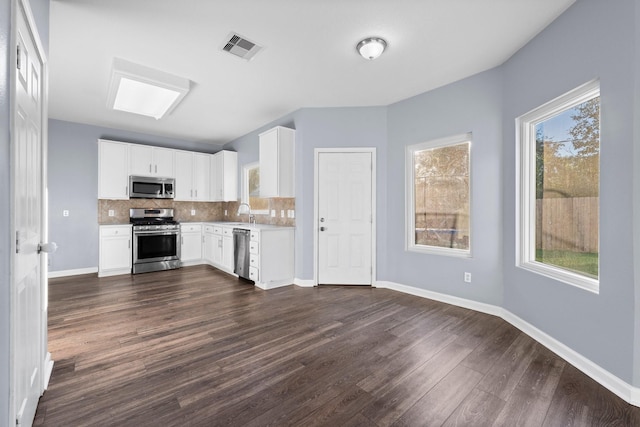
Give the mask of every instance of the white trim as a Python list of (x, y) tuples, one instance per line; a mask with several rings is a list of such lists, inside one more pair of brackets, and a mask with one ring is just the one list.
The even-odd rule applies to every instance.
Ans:
[(316, 286), (315, 281), (313, 280), (308, 280), (304, 279), (294, 278), (293, 284), (299, 287), (312, 287)]
[(416, 296), (441, 302), (469, 309), (476, 311), (501, 317), (503, 310), (501, 307), (462, 298), (446, 294), (439, 293), (423, 289), (387, 281), (378, 281), (376, 287), (389, 289)]
[(69, 270), (51, 271), (48, 272), (48, 278), (56, 278), (72, 276), (80, 275), (98, 273), (98, 267), (88, 267), (90, 268), (73, 269)]
[[(40, 161), (41, 175), (41, 210), (40, 214), (41, 240), (48, 239), (47, 168), (48, 130), (48, 59), (46, 55), (30, 4), (28, 0), (12, 0), (10, 6), (11, 16), (10, 20), (11, 24), (9, 47), (9, 97), (10, 171), (11, 181), (15, 181), (16, 172), (14, 162), (15, 151), (16, 93), (16, 69), (18, 37), (17, 33), (18, 23), (18, 15), (24, 12), (28, 29), (32, 36), (38, 58), (43, 63), (39, 82), (41, 86), (41, 157)], [(10, 245), (10, 271), (9, 278), (10, 284), (9, 307), (10, 324), (9, 337), (10, 341), (9, 352), (9, 404), (7, 425), (15, 425), (22, 413), (23, 409), (16, 411), (15, 392), (16, 388), (15, 363), (16, 321), (16, 292), (14, 267), (16, 263), (15, 256), (16, 244), (13, 238)], [(40, 396), (45, 391), (50, 372), (46, 371), (53, 368), (49, 353), (43, 354), (48, 349), (48, 288), (46, 279), (47, 263), (47, 254), (40, 254), (40, 268), (41, 300), (39, 310), (42, 314), (39, 339), (40, 343), (39, 351), (44, 357), (38, 356), (38, 368), (42, 376), (38, 385)], [(10, 211), (10, 228), (12, 236), (16, 232), (15, 223), (15, 210), (13, 207)], [(15, 182), (10, 187), (10, 200), (15, 201)], [(30, 425), (33, 420), (27, 420)]]
[[(415, 252), (428, 254), (450, 256), (468, 258), (472, 257), (471, 219), (472, 199), (471, 160), (472, 132), (435, 139), (429, 141), (406, 146), (405, 151), (405, 250)], [(414, 175), (415, 167), (414, 161), (416, 152), (425, 150), (465, 144), (469, 144), (469, 245), (469, 249), (463, 249), (440, 247), (425, 245), (417, 245), (415, 242), (415, 179)]]
[(44, 389), (45, 391), (48, 387), (49, 382), (52, 374), (54, 363), (54, 362), (51, 358), (51, 353), (47, 351), (44, 363), (44, 376), (43, 381)]
[(377, 287), (389, 289), (420, 297), (426, 298), (496, 316), (501, 318), (549, 349), (607, 389), (631, 405), (640, 407), (640, 388), (629, 384), (564, 344), (502, 307), (466, 299), (387, 281), (379, 281)]
[[(376, 282), (377, 272), (377, 254), (376, 250), (377, 244), (377, 197), (377, 160), (375, 147), (350, 147), (346, 148), (316, 148), (314, 151), (314, 195), (313, 224), (319, 224), (319, 217), (318, 213), (319, 205), (319, 153), (371, 153), (371, 205), (371, 283), (372, 287)], [(318, 256), (319, 234), (319, 227), (314, 226), (314, 232), (313, 236), (314, 240), (313, 251), (314, 264), (313, 271), (313, 278), (314, 286), (318, 286)]]
[(535, 260), (535, 243), (536, 235), (535, 224), (536, 206), (535, 202), (536, 182), (536, 144), (530, 142), (535, 141), (536, 125), (566, 110), (600, 95), (600, 84), (598, 79), (591, 81), (536, 108), (515, 119), (516, 135), (516, 163), (517, 167), (516, 180), (516, 266), (521, 268), (579, 288), (598, 294), (599, 290), (599, 280), (562, 268), (539, 262)]
[(266, 283), (262, 282), (255, 281), (254, 283), (255, 287), (256, 287), (263, 290), (269, 290), (282, 287), (289, 286), (293, 285), (294, 283), (290, 280), (282, 280), (280, 281), (275, 281)]

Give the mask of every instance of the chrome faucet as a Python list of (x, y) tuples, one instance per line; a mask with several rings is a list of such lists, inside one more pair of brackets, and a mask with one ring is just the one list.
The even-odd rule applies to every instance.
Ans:
[[(247, 221), (251, 224), (252, 218), (255, 224), (255, 216), (251, 213), (251, 209), (249, 204), (247, 203), (242, 203), (238, 206), (237, 215), (238, 216), (242, 214), (249, 214), (249, 221)], [(243, 207), (247, 207), (244, 210)]]

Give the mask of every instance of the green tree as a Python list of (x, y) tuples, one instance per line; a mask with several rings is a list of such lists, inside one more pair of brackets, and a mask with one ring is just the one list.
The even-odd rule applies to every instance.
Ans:
[(587, 157), (594, 156), (599, 154), (600, 138), (600, 97), (596, 97), (579, 105), (574, 109), (575, 113), (570, 117), (574, 120), (575, 124), (569, 131), (572, 140), (571, 141), (576, 152), (576, 157)]

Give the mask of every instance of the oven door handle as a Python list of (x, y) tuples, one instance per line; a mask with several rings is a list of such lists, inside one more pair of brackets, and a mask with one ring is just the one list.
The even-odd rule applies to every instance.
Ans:
[(133, 232), (134, 236), (155, 235), (178, 235), (180, 231), (161, 231), (155, 230), (157, 231), (135, 231)]

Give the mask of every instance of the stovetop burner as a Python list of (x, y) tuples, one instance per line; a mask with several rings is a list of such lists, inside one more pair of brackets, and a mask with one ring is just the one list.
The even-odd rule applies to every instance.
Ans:
[(172, 224), (178, 224), (178, 222), (172, 219), (158, 218), (130, 218), (130, 223), (136, 225), (151, 225)]
[(176, 225), (179, 223), (173, 219), (174, 209), (157, 209), (135, 208), (130, 210), (130, 223), (136, 226), (170, 225)]

